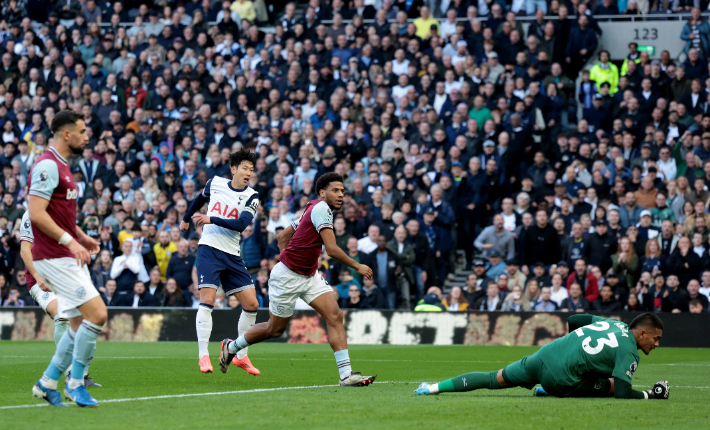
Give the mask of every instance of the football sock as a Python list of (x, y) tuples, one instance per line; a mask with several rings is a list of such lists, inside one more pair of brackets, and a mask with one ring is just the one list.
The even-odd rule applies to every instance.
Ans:
[(73, 389), (78, 387), (84, 385), (84, 375), (85, 369), (90, 363), (96, 347), (96, 341), (103, 327), (92, 323), (85, 319), (76, 333), (76, 339), (74, 343), (71, 378), (69, 384), (69, 388)]
[[(255, 321), (256, 321), (257, 311), (249, 311), (243, 309), (240, 316), (238, 323), (238, 333), (240, 337), (244, 335), (250, 327), (254, 325)], [(248, 347), (244, 347), (237, 352), (237, 358), (240, 359), (247, 355)]]
[(342, 379), (346, 378), (352, 374), (352, 370), (350, 362), (349, 354), (347, 349), (334, 352), (335, 359), (337, 364), (341, 380)]
[(196, 327), (199, 351), (198, 358), (209, 355), (208, 346), (212, 328), (212, 314), (213, 306), (201, 303), (198, 308), (196, 319)]
[(237, 339), (233, 341), (228, 343), (227, 346), (229, 353), (233, 354), (237, 354), (239, 350), (243, 349), (248, 347), (249, 345), (245, 339), (245, 335), (240, 335)]
[(470, 391), (483, 388), (492, 389), (500, 389), (501, 387), (497, 380), (497, 375), (498, 371), (494, 371), (490, 372), (473, 372), (461, 375), (437, 384), (433, 384), (429, 386), (430, 393), (435, 394), (439, 392), (455, 392)]
[(55, 353), (50, 363), (40, 381), (41, 385), (52, 390), (57, 388), (57, 383), (63, 372), (67, 369), (71, 362), (74, 348), (76, 333), (69, 327), (58, 343)]
[(61, 317), (58, 315), (54, 317), (55, 326), (54, 331), (54, 337), (55, 345), (58, 345), (62, 337), (67, 330), (69, 326), (69, 322), (67, 318)]

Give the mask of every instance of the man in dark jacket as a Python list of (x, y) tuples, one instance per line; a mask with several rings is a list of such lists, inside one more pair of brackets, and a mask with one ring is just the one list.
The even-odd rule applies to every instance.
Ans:
[(616, 253), (618, 246), (616, 237), (611, 235), (607, 234), (608, 226), (606, 220), (601, 219), (596, 221), (595, 226), (596, 232), (589, 237), (588, 241), (588, 245), (584, 251), (585, 259), (589, 265), (600, 267), (602, 273), (606, 273), (612, 265), (611, 256)]
[(589, 59), (596, 49), (598, 44), (597, 34), (593, 29), (589, 27), (589, 18), (585, 15), (581, 15), (578, 19), (578, 26), (573, 26), (570, 30), (566, 52), (566, 61), (568, 64), (568, 76), (577, 76), (586, 61)]
[(527, 231), (522, 243), (522, 261), (524, 265), (531, 266), (539, 261), (548, 266), (560, 261), (560, 244), (558, 234), (552, 226), (548, 224), (548, 216), (545, 210), (538, 210), (536, 214), (536, 224), (530, 227)]
[(119, 297), (114, 306), (120, 306), (137, 308), (140, 307), (153, 307), (158, 306), (152, 294), (146, 292), (146, 288), (144, 283), (140, 281), (136, 281), (133, 288), (133, 294), (126, 294), (119, 296)]
[(172, 256), (168, 264), (166, 274), (166, 278), (174, 278), (181, 289), (185, 290), (189, 288), (192, 283), (192, 270), (195, 263), (195, 257), (188, 254), (188, 245), (186, 241), (182, 240), (177, 244), (178, 252)]
[(386, 300), (387, 308), (392, 309), (396, 308), (397, 290), (395, 270), (398, 266), (398, 260), (396, 254), (387, 248), (387, 239), (381, 235), (376, 239), (377, 249), (371, 253), (365, 255), (365, 264), (372, 268), (375, 283), (381, 288)]
[(602, 288), (599, 298), (592, 303), (592, 309), (596, 311), (618, 311), (622, 310), (622, 306), (620, 302), (615, 299), (611, 286), (605, 284)]

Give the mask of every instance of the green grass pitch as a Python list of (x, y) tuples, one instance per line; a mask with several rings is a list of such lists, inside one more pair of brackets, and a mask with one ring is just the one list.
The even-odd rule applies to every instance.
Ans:
[(89, 390), (102, 403), (98, 409), (34, 407), (6, 408), (19, 405), (38, 405), (44, 403), (31, 396), (31, 387), (41, 375), (54, 350), (54, 344), (47, 342), (0, 342), (0, 428), (11, 429), (187, 429), (439, 429), (469, 428), (513, 429), (625, 429), (672, 428), (685, 429), (710, 427), (710, 351), (699, 349), (659, 349), (643, 357), (633, 380), (637, 389), (646, 389), (659, 380), (668, 380), (671, 385), (670, 401), (534, 398), (531, 391), (520, 388), (496, 391), (485, 390), (415, 398), (414, 391), (420, 381), (437, 382), (465, 372), (495, 370), (532, 352), (535, 348), (516, 347), (372, 346), (350, 346), (350, 354), (355, 371), (378, 374), (378, 383), (366, 388), (337, 388), (337, 373), (332, 352), (328, 345), (266, 344), (250, 347), (250, 358), (263, 374), (255, 378), (234, 367), (224, 376), (217, 366), (218, 343), (210, 345), (216, 373), (203, 375), (198, 371), (195, 343), (100, 343), (90, 371), (93, 378), (105, 386)]

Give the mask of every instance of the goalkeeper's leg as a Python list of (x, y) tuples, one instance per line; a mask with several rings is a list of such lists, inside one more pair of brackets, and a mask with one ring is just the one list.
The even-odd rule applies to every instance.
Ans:
[(486, 389), (497, 389), (519, 387), (531, 388), (538, 383), (537, 376), (526, 367), (526, 363), (529, 357), (526, 357), (498, 371), (488, 372), (473, 372), (461, 375), (451, 379), (435, 384), (430, 384), (422, 383), (416, 391), (416, 395), (422, 395), (437, 394), (443, 392), (462, 392), (485, 388)]

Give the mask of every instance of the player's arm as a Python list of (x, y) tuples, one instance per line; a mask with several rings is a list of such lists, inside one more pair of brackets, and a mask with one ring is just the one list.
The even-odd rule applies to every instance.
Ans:
[(579, 328), (596, 322), (595, 318), (599, 318), (592, 315), (584, 314), (579, 315), (573, 315), (568, 318), (569, 331), (570, 333)]
[(58, 169), (56, 163), (50, 160), (45, 159), (36, 164), (32, 170), (32, 176), (31, 185), (29, 193), (29, 215), (33, 228), (39, 228), (43, 233), (59, 243), (68, 247), (71, 252), (75, 255), (80, 266), (90, 261), (90, 256), (88, 250), (77, 241), (69, 232), (65, 231), (52, 219), (47, 210), (52, 195), (54, 190), (59, 184), (59, 178)]
[(233, 231), (243, 232), (252, 222), (256, 213), (259, 202), (258, 193), (253, 194), (246, 203), (246, 207), (238, 219), (224, 219), (217, 217), (197, 214), (193, 216), (197, 226), (208, 224), (213, 224)]
[(34, 277), (40, 289), (45, 292), (50, 292), (52, 291), (37, 271), (33, 263), (32, 250), (33, 243), (25, 240), (21, 240), (21, 247), (20, 254), (23, 261), (25, 265), (26, 270)]
[(287, 246), (292, 237), (295, 232), (295, 228), (294, 228), (293, 224), (289, 226), (276, 236), (276, 237), (280, 252), (284, 250)]
[(180, 223), (180, 230), (186, 233), (189, 228), (189, 223), (192, 216), (199, 210), (209, 201), (211, 180), (206, 183), (206, 184), (202, 192), (197, 196), (188, 209)]
[(356, 270), (361, 275), (369, 279), (372, 279), (372, 269), (367, 266), (357, 262), (351, 258), (337, 245), (334, 232), (331, 228), (323, 228), (320, 232), (321, 237), (325, 246), (326, 251), (330, 257), (343, 264)]
[(652, 389), (643, 391), (635, 390), (632, 387), (630, 383), (622, 379), (614, 377), (614, 397), (621, 399), (668, 399), (669, 393), (669, 387), (667, 381), (660, 381), (656, 383)]

